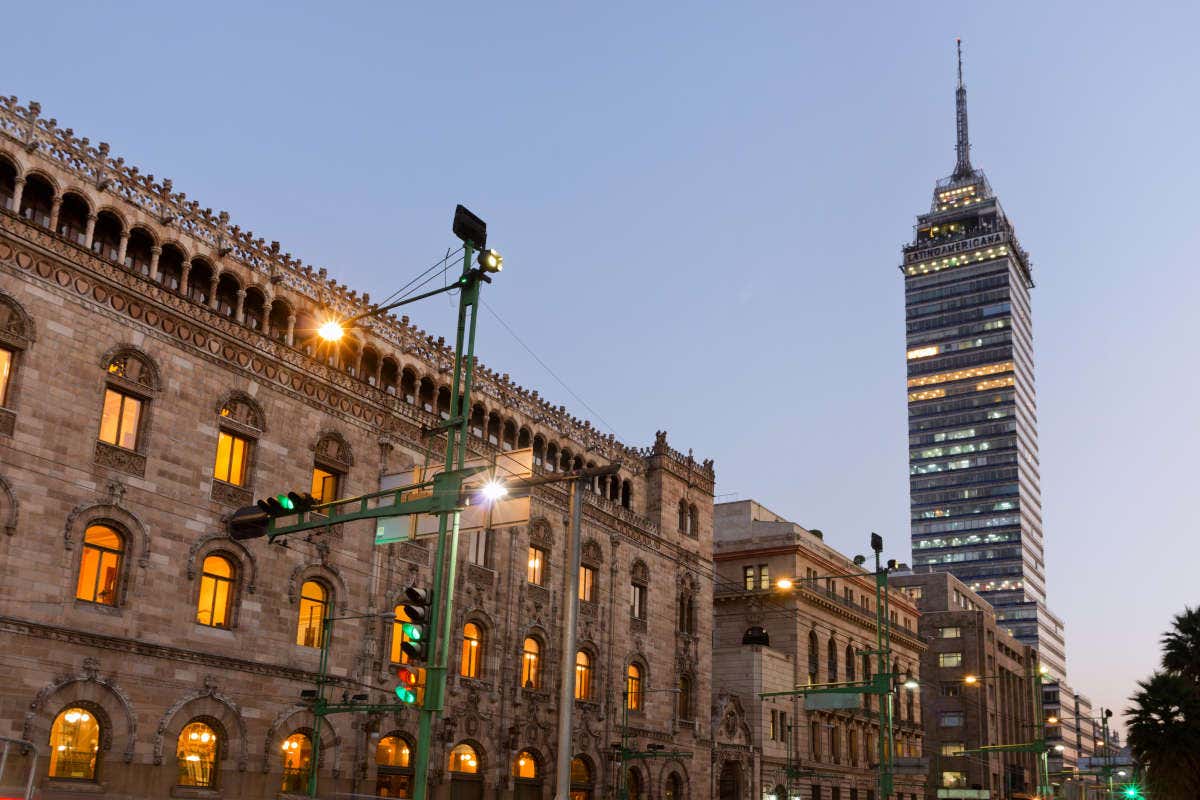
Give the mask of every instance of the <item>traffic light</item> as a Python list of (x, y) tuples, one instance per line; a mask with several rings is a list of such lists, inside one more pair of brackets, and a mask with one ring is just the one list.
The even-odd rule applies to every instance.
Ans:
[(431, 595), (429, 590), (410, 586), (405, 591), (407, 602), (402, 606), (408, 620), (402, 624), (403, 639), (401, 648), (411, 661), (424, 661), (428, 655), (430, 636), (430, 617)]
[(238, 508), (227, 520), (227, 532), (230, 538), (236, 540), (246, 540), (261, 537), (267, 533), (270, 515), (263, 510), (258, 505)]
[(417, 690), (420, 682), (419, 678), (419, 674), (416, 668), (406, 666), (402, 666), (398, 670), (397, 674), (400, 682), (395, 688), (395, 693), (401, 702), (408, 704), (414, 704), (417, 700)]
[(274, 518), (281, 516), (306, 512), (319, 502), (309, 493), (289, 492), (257, 501), (257, 506), (270, 517)]
[(1129, 784), (1124, 789), (1124, 796), (1133, 800), (1138, 800), (1142, 797), (1140, 787), (1135, 784)]

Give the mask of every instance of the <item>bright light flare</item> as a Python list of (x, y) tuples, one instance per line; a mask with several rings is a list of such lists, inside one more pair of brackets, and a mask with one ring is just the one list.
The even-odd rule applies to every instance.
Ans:
[(776, 587), (781, 590), (788, 590), (792, 588), (794, 584), (792, 580), (788, 578), (780, 578), (776, 583)]
[(318, 329), (318, 334), (323, 340), (333, 342), (339, 341), (344, 336), (344, 330), (342, 325), (335, 320), (329, 320), (320, 325)]
[(908, 676), (903, 685), (906, 689), (913, 690), (919, 688), (919, 683), (915, 677)]
[(969, 685), (973, 685), (977, 683), (979, 679), (974, 675), (968, 675), (964, 677), (964, 682)]
[(1056, 716), (1052, 715), (1046, 719), (1047, 724), (1052, 725), (1057, 725), (1059, 722), (1059, 720)]
[(1054, 750), (1061, 753), (1065, 750), (1065, 746), (1061, 744), (1059, 744), (1054, 746)]
[(508, 489), (498, 481), (492, 480), (485, 484), (481, 489), (481, 494), (489, 501), (493, 502), (503, 497), (508, 493)]

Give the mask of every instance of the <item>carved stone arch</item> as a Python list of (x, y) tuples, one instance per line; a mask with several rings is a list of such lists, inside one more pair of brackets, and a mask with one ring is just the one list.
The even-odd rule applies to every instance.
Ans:
[(675, 800), (691, 797), (690, 788), (690, 776), (684, 762), (676, 758), (664, 760), (659, 768), (655, 795), (659, 797), (665, 797), (666, 788), (670, 776), (673, 772), (679, 774), (682, 790)]
[(31, 167), (25, 171), (24, 176), (27, 182), (30, 177), (36, 176), (48, 182), (50, 185), (56, 197), (61, 196), (62, 192), (62, 185), (60, 181), (52, 175), (39, 167)]
[(695, 596), (699, 593), (699, 582), (693, 573), (689, 571), (685, 571), (678, 579), (681, 594)]
[(123, 232), (129, 233), (133, 226), (126, 214), (115, 205), (106, 204), (97, 206), (94, 210), (97, 215), (105, 212), (115, 217), (121, 226)]
[(182, 257), (182, 261), (185, 265), (190, 261), (194, 254), (190, 251), (183, 239), (175, 238), (162, 240), (161, 245), (164, 248), (169, 245), (178, 250)]
[(134, 222), (129, 229), (130, 233), (136, 230), (142, 232), (150, 239), (154, 246), (159, 247), (162, 243), (158, 234), (150, 225), (139, 222)]
[[(278, 714), (272, 722), (264, 738), (262, 754), (263, 760), (261, 769), (264, 774), (271, 771), (275, 756), (280, 752), (282, 743), (293, 732), (304, 732), (311, 738), (317, 721), (311, 710), (303, 706), (297, 705), (285, 709)], [(320, 764), (331, 765), (331, 775), (335, 778), (340, 777), (342, 739), (327, 715), (321, 730), (321, 754), (319, 760)]]
[[(127, 558), (137, 556), (137, 562), (140, 567), (148, 567), (150, 551), (150, 541), (147, 530), (135, 515), (113, 503), (94, 503), (77, 506), (69, 513), (64, 530), (64, 543), (67, 550), (73, 549), (76, 539), (81, 541), (88, 526), (95, 524), (107, 524), (125, 533)], [(120, 502), (119, 498), (113, 498), (116, 502)]]
[(553, 541), (551, 523), (544, 517), (540, 516), (532, 519), (530, 523), (529, 530), (530, 544), (548, 550), (552, 547)]
[(348, 592), (346, 585), (340, 574), (334, 566), (327, 564), (310, 564), (298, 565), (291, 574), (288, 585), (288, 594), (289, 602), (294, 605), (298, 602), (301, 588), (304, 582), (310, 579), (316, 579), (329, 585), (335, 595), (335, 604), (343, 614), (347, 610)]
[(333, 430), (325, 430), (320, 433), (316, 442), (311, 447), (317, 460), (337, 469), (342, 472), (348, 471), (354, 464), (354, 458), (351, 447), (348, 441), (340, 432)]
[(161, 373), (154, 359), (138, 347), (128, 343), (122, 343), (108, 350), (101, 359), (100, 365), (112, 378), (150, 395), (157, 394), (161, 386)]
[(260, 404), (248, 394), (239, 390), (231, 390), (221, 397), (216, 404), (215, 413), (224, 420), (232, 422), (256, 434), (266, 433), (265, 420), (265, 414)]
[(5, 478), (0, 474), (0, 531), (11, 537), (16, 533), (19, 509), (19, 502)]
[(161, 717), (156, 730), (153, 748), (153, 758), (155, 766), (163, 763), (167, 746), (174, 746), (182, 729), (190, 722), (199, 718), (206, 723), (210, 720), (218, 724), (226, 740), (218, 749), (218, 759), (231, 756), (236, 759), (238, 771), (246, 771), (248, 763), (248, 740), (246, 726), (241, 711), (234, 701), (217, 691), (212, 677), (205, 677), (205, 688), (180, 697)]
[(82, 673), (59, 677), (39, 690), (30, 705), (23, 722), (21, 738), (37, 743), (41, 746), (48, 742), (53, 721), (63, 709), (73, 706), (86, 708), (97, 717), (101, 728), (100, 749), (106, 752), (113, 750), (114, 744), (120, 744), (124, 763), (132, 763), (137, 739), (137, 719), (129, 696), (111, 679), (100, 676), (98, 661), (89, 657), (84, 659)]
[(63, 188), (61, 194), (64, 198), (68, 195), (72, 195), (82, 201), (90, 214), (94, 213), (96, 205), (89, 192), (78, 185), (72, 184)]
[(19, 349), (25, 349), (36, 340), (36, 328), (33, 320), (23, 307), (15, 298), (8, 294), (0, 291), (0, 343), (5, 343)]
[(0, 161), (6, 162), (12, 167), (17, 178), (20, 178), (24, 173), (24, 169), (22, 161), (9, 151), (4, 149), (0, 149)]
[(645, 562), (640, 559), (636, 559), (631, 566), (631, 579), (635, 582), (643, 583), (648, 585), (649, 581), (649, 570)]
[(601, 546), (594, 538), (588, 538), (583, 542), (581, 550), (581, 563), (588, 566), (597, 567), (601, 566), (604, 562), (603, 551)]
[(489, 757), (483, 744), (477, 739), (471, 737), (467, 737), (456, 740), (446, 751), (447, 756), (441, 765), (442, 769), (448, 771), (448, 754), (453, 747), (464, 744), (469, 746), (474, 750), (478, 764), (477, 774), (482, 775), (486, 775), (488, 769), (492, 766), (489, 762)]
[(229, 538), (227, 534), (212, 533), (202, 537), (192, 544), (189, 550), (186, 568), (187, 579), (192, 582), (199, 573), (205, 557), (217, 554), (228, 555), (238, 562), (237, 566), (239, 583), (245, 586), (248, 593), (254, 594), (256, 590), (257, 564), (253, 553), (239, 542)]

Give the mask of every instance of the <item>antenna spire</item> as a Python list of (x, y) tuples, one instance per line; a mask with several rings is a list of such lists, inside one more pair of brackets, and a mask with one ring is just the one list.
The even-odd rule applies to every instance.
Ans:
[(962, 71), (961, 39), (956, 39), (957, 57), (958, 83), (956, 93), (956, 165), (952, 177), (956, 179), (966, 177), (972, 174), (974, 170), (970, 162), (969, 153), (970, 148), (968, 132), (968, 124), (966, 98), (966, 90), (963, 82)]

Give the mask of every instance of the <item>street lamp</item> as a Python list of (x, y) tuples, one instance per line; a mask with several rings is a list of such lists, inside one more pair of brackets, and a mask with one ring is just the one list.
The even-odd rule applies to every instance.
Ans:
[(498, 481), (493, 479), (484, 484), (481, 489), (481, 493), (486, 500), (494, 502), (508, 494), (508, 488)]
[(794, 582), (789, 578), (780, 578), (776, 583), (776, 588), (783, 590), (789, 590), (793, 588)]

